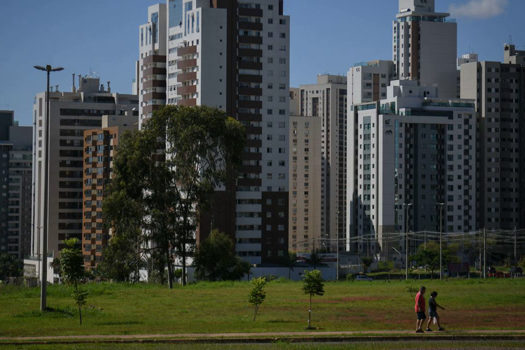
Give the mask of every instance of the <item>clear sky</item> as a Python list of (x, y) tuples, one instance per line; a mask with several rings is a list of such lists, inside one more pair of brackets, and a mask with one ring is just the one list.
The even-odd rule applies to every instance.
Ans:
[[(15, 109), (15, 117), (24, 125), (30, 125), (33, 99), (36, 93), (45, 89), (45, 73), (34, 70), (31, 66), (48, 64), (64, 66), (65, 71), (52, 74), (52, 85), (59, 84), (61, 90), (71, 90), (72, 73), (83, 74), (95, 73), (104, 82), (111, 80), (113, 92), (131, 93), (131, 81), (134, 77), (134, 63), (138, 55), (138, 26), (146, 21), (147, 7), (160, 0), (0, 0), (0, 109)], [(345, 74), (353, 63), (375, 59), (391, 59), (391, 40), (392, 22), (397, 11), (397, 0), (285, 0), (285, 13), (291, 16), (291, 86), (315, 82), (316, 75), (324, 73)], [(525, 49), (524, 0), (436, 0), (437, 11), (444, 12), (451, 10), (458, 21), (458, 54), (473, 52), (480, 53), (480, 60), (503, 60), (503, 44), (511, 40), (518, 48)]]

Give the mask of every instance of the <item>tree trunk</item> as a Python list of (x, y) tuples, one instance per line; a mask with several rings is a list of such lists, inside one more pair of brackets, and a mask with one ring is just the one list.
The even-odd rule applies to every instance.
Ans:
[(182, 285), (185, 286), (187, 277), (186, 274), (186, 252), (185, 245), (184, 243), (182, 250), (182, 256), (181, 254), (182, 260)]
[(82, 324), (82, 315), (81, 308), (80, 306), (78, 307), (79, 311), (79, 320), (81, 326)]
[(167, 247), (166, 251), (166, 255), (168, 271), (168, 283), (169, 289), (172, 289), (173, 287), (173, 275), (171, 257), (169, 251), (169, 247)]
[(260, 306), (256, 305), (255, 306), (253, 321), (255, 322), (256, 320), (257, 313), (258, 311), (258, 307)]
[(312, 300), (312, 295), (310, 294), (309, 302), (309, 306), (308, 323), (308, 329), (311, 329), (311, 316)]

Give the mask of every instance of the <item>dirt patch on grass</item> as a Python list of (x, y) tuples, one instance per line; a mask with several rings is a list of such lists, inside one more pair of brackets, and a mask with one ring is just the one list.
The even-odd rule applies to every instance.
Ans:
[[(495, 308), (486, 308), (475, 310), (445, 310), (440, 311), (441, 322), (444, 327), (450, 330), (489, 329), (515, 329), (522, 328), (525, 323), (525, 306)], [(414, 327), (416, 317), (412, 309), (401, 312), (397, 310), (365, 309), (360, 308), (357, 310), (350, 310), (346, 313), (338, 314), (338, 320), (351, 322), (368, 322), (372, 324), (378, 329), (409, 329)]]
[[(315, 304), (342, 304), (354, 302), (358, 302), (375, 301), (383, 299), (384, 298), (377, 297), (373, 297), (362, 296), (358, 297), (346, 297), (334, 299), (320, 297), (314, 298), (312, 299), (312, 303)], [(309, 303), (309, 299), (303, 299), (305, 300), (301, 300), (298, 302), (305, 303)]]

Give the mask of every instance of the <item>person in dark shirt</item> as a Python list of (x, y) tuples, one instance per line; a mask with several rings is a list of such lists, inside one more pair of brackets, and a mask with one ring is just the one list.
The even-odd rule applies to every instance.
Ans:
[(432, 321), (434, 320), (435, 324), (439, 327), (439, 331), (444, 331), (444, 329), (440, 324), (440, 319), (437, 310), (439, 308), (443, 310), (445, 310), (445, 308), (439, 305), (436, 300), (438, 294), (436, 291), (432, 291), (430, 299), (429, 297), (429, 317), (426, 330), (427, 332), (431, 332), (430, 326)]

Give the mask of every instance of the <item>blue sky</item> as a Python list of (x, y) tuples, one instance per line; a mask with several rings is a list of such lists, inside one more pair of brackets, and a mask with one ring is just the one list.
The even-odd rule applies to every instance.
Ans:
[[(146, 21), (147, 6), (160, 1), (150, 0), (0, 0), (0, 109), (14, 109), (16, 118), (24, 125), (31, 125), (31, 114), (34, 95), (45, 88), (45, 74), (31, 68), (36, 64), (62, 65), (67, 70), (53, 74), (52, 85), (60, 84), (61, 90), (71, 90), (71, 73), (84, 74), (95, 72), (104, 81), (111, 80), (113, 91), (129, 93), (134, 75), (134, 63), (138, 54), (138, 26)], [(353, 63), (375, 59), (391, 59), (391, 24), (397, 10), (397, 0), (285, 0), (285, 12), (291, 16), (291, 86), (315, 82), (317, 73), (345, 74)], [(446, 12), (453, 8), (458, 22), (458, 53), (477, 52), (482, 60), (501, 60), (503, 55), (503, 44), (511, 39), (519, 48), (525, 49), (525, 27), (523, 20), (525, 0), (436, 0), (438, 11)]]

